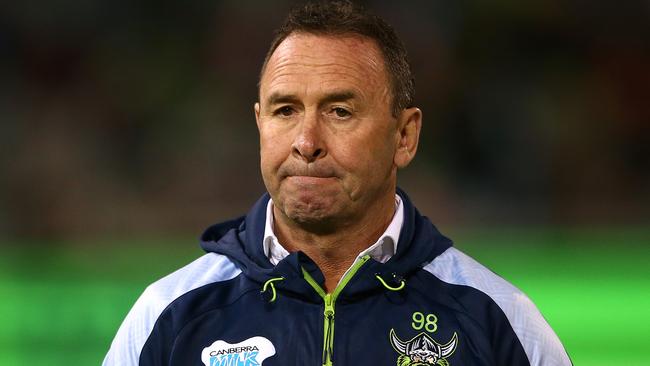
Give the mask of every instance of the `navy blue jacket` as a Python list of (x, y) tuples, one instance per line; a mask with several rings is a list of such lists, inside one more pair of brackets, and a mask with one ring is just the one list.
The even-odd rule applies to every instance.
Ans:
[(254, 206), (247, 216), (210, 227), (202, 236), (202, 246), (208, 254), (149, 286), (126, 317), (104, 361), (104, 365), (210, 366), (367, 365), (395, 366), (438, 365), (571, 365), (570, 360), (558, 338), (530, 300), (516, 288), (452, 246), (451, 241), (439, 233), (426, 217), (421, 216), (403, 192), (398, 191), (404, 204), (404, 221), (395, 255), (384, 264), (367, 257), (357, 263), (330, 295), (322, 290), (324, 278), (317, 266), (304, 253), (294, 252), (274, 266), (265, 255), (262, 244), (268, 195), (263, 196)]

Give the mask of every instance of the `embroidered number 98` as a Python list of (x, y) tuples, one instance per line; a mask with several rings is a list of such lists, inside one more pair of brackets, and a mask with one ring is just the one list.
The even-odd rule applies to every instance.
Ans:
[(435, 314), (426, 314), (426, 316), (420, 312), (414, 312), (412, 315), (412, 320), (413, 320), (412, 324), (413, 329), (418, 330), (424, 329), (428, 332), (432, 333), (437, 330), (437, 323), (438, 319)]

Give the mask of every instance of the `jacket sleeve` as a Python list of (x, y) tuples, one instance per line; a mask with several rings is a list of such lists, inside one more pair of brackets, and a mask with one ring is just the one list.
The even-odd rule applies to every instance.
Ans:
[(144, 345), (152, 330), (157, 318), (160, 314), (159, 305), (155, 298), (155, 290), (150, 286), (144, 292), (136, 302), (124, 320), (119, 329), (102, 364), (104, 366), (138, 366), (140, 353)]

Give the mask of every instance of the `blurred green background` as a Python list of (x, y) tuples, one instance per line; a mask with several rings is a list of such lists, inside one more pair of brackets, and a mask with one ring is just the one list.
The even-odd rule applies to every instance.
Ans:
[[(121, 320), (145, 286), (201, 254), (196, 239), (207, 225), (244, 213), (264, 190), (259, 174), (257, 134), (253, 116), (258, 71), (274, 30), (294, 1), (144, 1), (63, 0), (55, 2), (4, 2), (0, 4), (0, 334), (0, 365), (23, 365), (46, 359), (49, 365), (99, 364)], [(648, 365), (643, 348), (650, 338), (650, 21), (648, 1), (476, 1), (411, 0), (398, 2), (360, 1), (392, 23), (406, 44), (416, 80), (416, 102), (425, 115), (418, 157), (398, 178), (419, 209), (463, 249), (530, 294), (557, 332), (577, 365)]]

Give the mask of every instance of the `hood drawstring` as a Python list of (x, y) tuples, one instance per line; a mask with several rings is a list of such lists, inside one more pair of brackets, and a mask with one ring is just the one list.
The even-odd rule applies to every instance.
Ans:
[(270, 299), (268, 299), (269, 304), (270, 303), (274, 302), (277, 298), (277, 293), (275, 287), (274, 282), (279, 281), (281, 281), (285, 279), (284, 277), (275, 277), (277, 278), (272, 278), (268, 280), (264, 283), (263, 287), (260, 293), (265, 294), (266, 293), (268, 288), (270, 287), (271, 291), (271, 295)]
[[(271, 296), (268, 300), (269, 304), (273, 302), (277, 299), (277, 293), (274, 282), (282, 281), (286, 279), (283, 277), (277, 277), (269, 279), (265, 282), (262, 289), (260, 293), (265, 295), (270, 287), (271, 292)], [(399, 282), (399, 285), (394, 287), (390, 285), (382, 278), (380, 274), (376, 274), (375, 276), (380, 283), (389, 291), (398, 291), (402, 290), (405, 286), (406, 282), (403, 278), (394, 273), (392, 274), (393, 282)]]
[(394, 273), (392, 274), (394, 282), (399, 282), (399, 286), (395, 287), (393, 287), (386, 283), (386, 281), (378, 274), (375, 275), (375, 276), (383, 286), (387, 289), (391, 291), (398, 291), (402, 290), (405, 286), (405, 280), (401, 277)]

